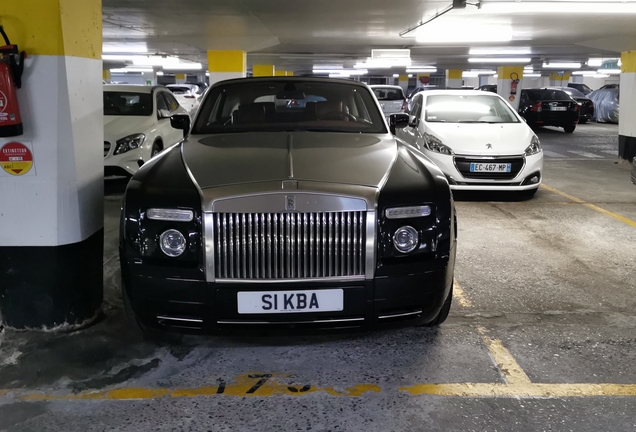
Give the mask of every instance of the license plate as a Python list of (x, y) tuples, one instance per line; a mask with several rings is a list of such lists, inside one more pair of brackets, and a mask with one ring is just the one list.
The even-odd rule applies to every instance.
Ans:
[(470, 163), (470, 172), (511, 172), (511, 163)]
[(550, 110), (553, 111), (564, 111), (568, 108), (564, 107), (557, 106), (554, 106), (550, 107)]
[(326, 289), (324, 290), (281, 291), (245, 292), (238, 292), (238, 314), (289, 313), (339, 311), (343, 310), (343, 289)]

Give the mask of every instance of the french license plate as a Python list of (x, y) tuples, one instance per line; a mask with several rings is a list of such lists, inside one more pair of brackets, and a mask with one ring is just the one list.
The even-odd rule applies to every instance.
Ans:
[(551, 109), (549, 110), (554, 111), (564, 111), (568, 108), (564, 107), (558, 106), (553, 106), (549, 108)]
[(511, 172), (511, 163), (470, 163), (470, 172)]
[(326, 289), (324, 290), (281, 291), (245, 292), (238, 292), (238, 314), (291, 313), (311, 312), (343, 311), (343, 289)]

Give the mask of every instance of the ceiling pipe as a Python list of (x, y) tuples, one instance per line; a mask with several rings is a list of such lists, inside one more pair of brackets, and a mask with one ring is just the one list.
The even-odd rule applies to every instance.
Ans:
[(453, 3), (440, 12), (425, 21), (421, 21), (416, 25), (405, 30), (399, 33), (399, 36), (403, 38), (409, 33), (429, 23), (447, 13), (454, 9), (462, 9), (469, 5), (475, 6), (479, 9), (481, 9), (481, 0), (479, 0), (475, 3), (469, 3), (465, 0), (453, 0)]

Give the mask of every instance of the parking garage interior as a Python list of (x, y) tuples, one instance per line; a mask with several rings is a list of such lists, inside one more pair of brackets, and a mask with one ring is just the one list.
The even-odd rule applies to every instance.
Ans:
[[(0, 430), (5, 431), (561, 431), (636, 431), (636, 160), (636, 1), (566, 0), (428, 0), (323, 2), (199, 0), (186, 1), (58, 0), (10, 0), (0, 3), (0, 153), (0, 409)], [(528, 123), (539, 141), (543, 164), (537, 191), (531, 195), (498, 189), (461, 188), (461, 182), (440, 173), (438, 177), (452, 193), (457, 233), (450, 314), (438, 327), (415, 326), (392, 315), (389, 325), (370, 328), (306, 328), (301, 324), (215, 327), (214, 333), (175, 328), (148, 332), (131, 318), (122, 281), (121, 243), (124, 196), (150, 176), (144, 174), (173, 157), (184, 136), (171, 119), (190, 117), (194, 129), (215, 89), (236, 78), (241, 86), (270, 77), (292, 83), (303, 79), (399, 87), (404, 92), (404, 110), (412, 96), (433, 91), (495, 92), (517, 114), (523, 89), (587, 87), (595, 92), (611, 89), (616, 95), (616, 122), (604, 118), (576, 119), (574, 130)], [(134, 85), (166, 103), (144, 131), (116, 125), (109, 117), (104, 91), (124, 91)], [(167, 124), (173, 129), (148, 145), (150, 163), (140, 157), (105, 172), (108, 156), (134, 149)], [(359, 161), (338, 161), (315, 154), (314, 170), (327, 173), (346, 163), (362, 172)], [(168, 90), (176, 85), (196, 87), (195, 104), (184, 110), (184, 94)], [(169, 196), (180, 181), (176, 173), (151, 194)], [(292, 147), (305, 144), (287, 137), (283, 144), (293, 174)], [(215, 161), (219, 174), (228, 160)]]

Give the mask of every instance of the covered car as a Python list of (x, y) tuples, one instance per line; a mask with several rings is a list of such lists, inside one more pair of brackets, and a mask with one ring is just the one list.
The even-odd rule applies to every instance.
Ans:
[[(142, 329), (179, 330), (212, 332), (230, 328), (268, 327), (367, 328), (398, 321), (434, 326), (446, 320), (451, 304), (456, 245), (456, 216), (451, 192), (445, 176), (426, 156), (392, 136), (377, 101), (366, 84), (345, 80), (291, 77), (231, 79), (214, 84), (207, 92), (192, 127), (186, 115), (173, 116), (173, 125), (186, 131), (187, 139), (143, 166), (131, 180), (125, 192), (121, 216), (120, 251), (124, 301), (129, 315)], [(288, 100), (310, 100), (303, 107), (289, 106)]]
[(600, 122), (619, 123), (619, 101), (620, 93), (619, 88), (607, 88), (597, 90), (589, 94), (588, 96), (593, 102), (595, 106), (595, 110), (593, 118), (594, 121)]

